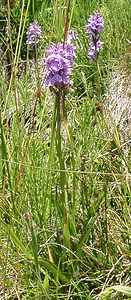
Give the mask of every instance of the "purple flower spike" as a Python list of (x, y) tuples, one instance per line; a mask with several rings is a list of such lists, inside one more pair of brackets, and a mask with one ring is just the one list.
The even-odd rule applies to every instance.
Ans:
[(67, 42), (69, 42), (69, 43), (73, 41), (74, 40), (78, 39), (78, 35), (76, 31), (73, 29), (71, 29), (67, 37)]
[(103, 43), (100, 38), (94, 43), (93, 41), (90, 41), (89, 46), (88, 52), (92, 60), (96, 60), (99, 52), (100, 52), (100, 49), (101, 51), (103, 47)]
[(98, 13), (94, 13), (96, 14), (90, 16), (88, 25), (87, 26), (87, 33), (90, 34), (96, 35), (101, 32), (103, 32), (104, 28), (104, 20), (102, 15)]
[(27, 34), (27, 41), (26, 43), (30, 45), (35, 45), (37, 42), (38, 44), (38, 42), (41, 37), (41, 29), (37, 21), (34, 21), (34, 22), (30, 24)]
[(59, 44), (59, 43), (56, 45), (51, 45), (48, 51), (48, 55), (54, 54), (58, 54), (67, 59), (70, 60), (71, 63), (73, 63), (75, 58), (76, 58), (76, 54), (75, 53), (76, 49), (72, 43), (67, 41), (67, 42), (64, 47), (63, 49), (63, 44)]
[(45, 85), (52, 88), (56, 88), (59, 90), (63, 89), (63, 87), (68, 85), (71, 81), (70, 80), (70, 76), (73, 72), (73, 70), (72, 66), (74, 62), (75, 56), (76, 58), (75, 52), (75, 48), (72, 44), (67, 42), (63, 49), (63, 44), (51, 45), (48, 51), (48, 55), (46, 59), (45, 60), (46, 69), (45, 78)]
[(100, 33), (104, 31), (104, 20), (102, 15), (98, 13), (94, 13), (96, 14), (90, 16), (88, 25), (87, 26), (87, 32), (89, 39), (89, 47), (88, 51), (89, 55), (91, 58), (91, 60), (95, 61), (97, 58), (100, 51), (103, 47), (103, 42), (101, 40)]

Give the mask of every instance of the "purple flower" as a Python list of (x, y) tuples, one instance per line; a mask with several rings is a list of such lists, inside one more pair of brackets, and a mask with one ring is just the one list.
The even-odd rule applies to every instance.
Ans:
[(103, 32), (104, 28), (104, 20), (102, 15), (98, 13), (94, 13), (96, 14), (90, 16), (88, 25), (87, 26), (87, 33), (90, 34), (96, 35), (100, 33), (101, 32)]
[(26, 43), (30, 45), (36, 45), (34, 44), (38, 43), (39, 40), (41, 36), (41, 29), (37, 21), (34, 21), (34, 22), (30, 24), (27, 34), (27, 41)]
[(89, 39), (89, 47), (88, 51), (89, 55), (93, 61), (96, 60), (100, 51), (103, 47), (103, 42), (101, 40), (100, 33), (104, 31), (104, 21), (103, 16), (98, 13), (94, 13), (96, 14), (90, 16), (88, 25), (87, 26), (87, 32)]
[(64, 46), (63, 48), (63, 44), (58, 43), (57, 45), (51, 45), (48, 51), (48, 55), (54, 54), (58, 54), (67, 59), (70, 60), (71, 63), (73, 63), (76, 57), (76, 52), (75, 54), (76, 49), (72, 43), (71, 42), (67, 42)]
[(98, 54), (102, 48), (103, 47), (103, 43), (100, 38), (99, 36), (99, 40), (98, 38), (94, 44), (94, 41), (91, 40), (89, 44), (89, 47), (88, 52), (92, 60), (96, 60), (98, 55)]
[(67, 41), (66, 45), (65, 43), (65, 49), (64, 47), (65, 51), (65, 56), (71, 63), (72, 65), (74, 63), (76, 56), (76, 47), (74, 47), (74, 45), (70, 42)]
[(66, 43), (64, 47), (63, 48), (63, 44), (60, 44), (60, 43), (56, 45), (51, 45), (47, 53), (48, 55), (46, 59), (45, 60), (46, 71), (45, 76), (45, 82), (46, 86), (61, 89), (70, 82), (70, 75), (72, 74), (73, 70), (72, 66), (74, 62), (74, 60), (76, 56), (75, 51), (75, 47), (70, 43)]
[(76, 31), (73, 29), (71, 29), (67, 37), (67, 42), (69, 42), (69, 43), (73, 41), (74, 40), (78, 39), (78, 35)]

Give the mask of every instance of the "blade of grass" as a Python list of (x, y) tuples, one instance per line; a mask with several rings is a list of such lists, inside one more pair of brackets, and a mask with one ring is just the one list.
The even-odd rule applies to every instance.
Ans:
[[(60, 270), (59, 271), (56, 265), (50, 261), (49, 261), (45, 259), (45, 260), (40, 257), (38, 257), (38, 261), (39, 265), (41, 265), (45, 267), (48, 271), (52, 273), (56, 281), (57, 277), (58, 278), (64, 283), (66, 283), (70, 280), (65, 276), (67, 275), (63, 274)], [(12, 240), (15, 244), (21, 251), (26, 257), (27, 258), (35, 264), (33, 257), (28, 250), (16, 235), (13, 231), (11, 227), (7, 226), (5, 226), (5, 233), (9, 235), (10, 236)], [(44, 273), (45, 275), (45, 270)]]

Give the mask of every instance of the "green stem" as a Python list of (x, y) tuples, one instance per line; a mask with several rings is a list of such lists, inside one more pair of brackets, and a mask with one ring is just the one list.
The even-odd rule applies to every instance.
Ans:
[(37, 44), (35, 41), (34, 50), (33, 48), (34, 52), (35, 66), (35, 74), (36, 80), (37, 92), (39, 100), (39, 105), (41, 110), (41, 91), (40, 76), (38, 62), (38, 57), (37, 48)]
[(9, 163), (8, 152), (6, 140), (4, 133), (2, 121), (1, 112), (0, 110), (0, 122), (1, 138), (1, 148), (2, 154), (1, 152), (3, 161), (2, 164), (3, 164), (2, 168), (3, 174), (3, 179), (4, 181), (5, 171), (6, 173), (5, 169), (5, 165), (7, 169), (8, 178), (8, 180), (11, 196), (12, 204), (12, 208), (15, 213), (15, 206), (13, 192), (12, 184), (11, 179), (11, 172)]
[(96, 64), (96, 70), (95, 77), (96, 85), (97, 95), (99, 99), (97, 100), (100, 100), (101, 96), (101, 92), (100, 77), (100, 73), (98, 61), (97, 59)]
[(64, 205), (65, 207), (65, 180), (66, 182), (65, 177), (65, 171), (64, 173), (65, 167), (62, 155), (61, 137), (61, 125), (60, 108), (60, 101), (61, 97), (60, 92), (57, 92), (56, 95), (56, 106), (57, 110), (56, 121), (57, 121), (56, 126), (56, 145), (57, 153), (59, 161), (60, 167), (60, 181), (62, 197), (62, 202)]
[[(44, 193), (43, 206), (42, 211), (44, 210), (44, 206), (46, 201), (48, 188), (49, 184), (50, 181), (51, 183), (52, 177), (52, 170), (51, 172), (52, 166), (54, 155), (54, 149), (55, 137), (56, 121), (56, 102), (55, 100), (54, 106), (52, 122), (51, 137), (50, 145), (50, 149), (48, 163), (48, 168), (49, 170), (47, 174), (45, 188)], [(46, 204), (46, 211), (44, 215), (44, 217), (48, 218), (48, 216), (51, 210), (51, 203), (50, 198)], [(42, 212), (41, 220), (43, 223), (43, 214)]]
[(60, 168), (60, 178), (61, 196), (61, 201), (62, 205), (61, 210), (63, 215), (64, 231), (65, 246), (69, 248), (70, 248), (70, 236), (69, 231), (68, 212), (68, 208), (66, 190), (67, 186), (66, 179), (66, 175), (64, 171), (65, 170), (65, 166), (63, 157), (62, 152), (61, 133), (61, 119), (60, 110), (61, 92), (59, 91), (57, 92), (56, 93), (56, 106), (57, 110), (56, 121), (56, 146), (57, 152)]
[(109, 260), (108, 245), (108, 226), (107, 211), (107, 194), (108, 184), (108, 180), (109, 179), (105, 178), (104, 189), (105, 204), (105, 242), (106, 240), (105, 245), (105, 250), (107, 263), (108, 265)]
[[(17, 51), (15, 54), (15, 56), (13, 64), (16, 68), (17, 69), (19, 61), (21, 50), (22, 43), (23, 39), (23, 36), (25, 31), (25, 27), (27, 19), (28, 13), (30, 2), (30, 0), (28, 0), (27, 6), (25, 14), (25, 19), (24, 17), (23, 24), (21, 34), (19, 32), (18, 36), (19, 42), (19, 47), (16, 47), (16, 51)], [(6, 110), (8, 101), (10, 93), (11, 87), (12, 87), (13, 75), (14, 74), (12, 71), (11, 75), (8, 91), (5, 102), (5, 104), (4, 113)], [(8, 0), (8, 2), (9, 4), (9, 0)]]
[[(72, 170), (75, 171), (75, 167), (76, 163), (75, 160), (74, 147), (74, 143), (71, 130), (68, 125), (67, 116), (65, 106), (65, 94), (64, 92), (62, 99), (62, 104), (63, 116), (64, 124), (68, 137), (70, 145), (71, 155)], [(71, 213), (71, 222), (72, 234), (75, 234), (76, 232), (75, 219), (76, 203), (76, 175), (74, 171), (72, 175), (73, 192), (73, 199)]]

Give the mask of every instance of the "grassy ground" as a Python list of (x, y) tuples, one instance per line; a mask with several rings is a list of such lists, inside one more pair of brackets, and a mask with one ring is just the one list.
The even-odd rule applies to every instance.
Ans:
[[(35, 299), (66, 299), (75, 300), (84, 299), (119, 300), (131, 298), (131, 292), (129, 288), (131, 267), (130, 260), (130, 181), (129, 168), (130, 160), (129, 137), (125, 140), (119, 127), (109, 121), (110, 116), (107, 112), (106, 98), (107, 90), (110, 100), (110, 80), (112, 72), (124, 69), (127, 77), (129, 70), (129, 25), (130, 19), (129, 0), (96, 1), (72, 0), (70, 5), (69, 22), (69, 29), (73, 28), (79, 33), (76, 41), (77, 55), (76, 63), (74, 67), (74, 88), (66, 97), (67, 124), (61, 119), (61, 136), (62, 158), (60, 162), (57, 142), (58, 134), (55, 124), (55, 98), (42, 84), (41, 74), (44, 69), (44, 58), (49, 44), (61, 41), (63, 36), (68, 1), (55, 0), (42, 2), (37, 11), (32, 10), (32, 17), (38, 20), (43, 32), (38, 53), (38, 64), (35, 68), (31, 53), (24, 50), (27, 46), (23, 40), (29, 23), (28, 0), (20, 15), (19, 22), (19, 31), (16, 42), (10, 28), (10, 15), (8, 6), (8, 21), (9, 37), (5, 51), (1, 50), (0, 93), (1, 99), (0, 122), (0, 137), (1, 141), (0, 158), (0, 299), (20, 300)], [(88, 42), (85, 29), (89, 16), (95, 11), (101, 12), (105, 20), (105, 29), (103, 34), (104, 48), (99, 57), (98, 64), (91, 64), (88, 55)], [(6, 54), (9, 51), (14, 63), (10, 75), (7, 66)], [(100, 88), (96, 82), (96, 71), (99, 70)], [(18, 1), (14, 2), (13, 14), (17, 9)], [(5, 34), (1, 36), (2, 44), (7, 38)], [(122, 144), (127, 145), (126, 151)], [(115, 97), (117, 92), (115, 88)]]

